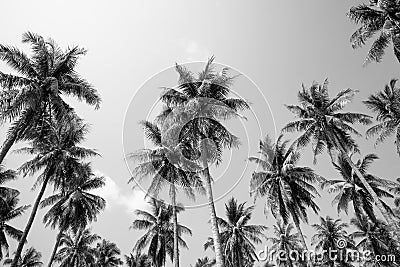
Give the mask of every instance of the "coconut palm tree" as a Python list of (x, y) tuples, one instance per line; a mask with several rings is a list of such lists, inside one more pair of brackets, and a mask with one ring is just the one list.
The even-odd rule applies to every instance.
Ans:
[(49, 182), (53, 184), (56, 190), (65, 185), (68, 178), (65, 176), (66, 168), (78, 167), (80, 161), (88, 157), (99, 155), (93, 150), (78, 146), (83, 141), (88, 130), (88, 126), (82, 122), (79, 118), (74, 118), (68, 117), (63, 121), (57, 122), (53, 120), (46, 122), (46, 138), (40, 138), (41, 133), (34, 131), (31, 135), (39, 134), (31, 142), (30, 146), (17, 150), (21, 153), (27, 153), (35, 156), (34, 158), (26, 162), (20, 166), (19, 171), (25, 176), (35, 174), (43, 169), (34, 187), (38, 187), (41, 183), (41, 187), (36, 199), (24, 231), (17, 248), (14, 260), (11, 266), (14, 267), (21, 253), (34, 220), (42, 198)]
[(12, 189), (8, 187), (2, 186), (1, 185), (8, 181), (13, 180), (16, 178), (16, 172), (12, 170), (7, 170), (3, 167), (5, 166), (0, 165), (0, 201), (2, 205), (5, 205), (6, 203), (5, 199), (9, 196), (12, 195), (18, 194), (18, 190)]
[(97, 216), (100, 211), (104, 210), (106, 203), (103, 198), (92, 193), (90, 191), (103, 187), (105, 184), (104, 177), (98, 177), (93, 174), (90, 163), (83, 163), (78, 166), (74, 166), (74, 169), (71, 169), (67, 176), (72, 177), (62, 189), (61, 191), (43, 200), (40, 205), (43, 208), (51, 205), (51, 207), (45, 215), (43, 219), (44, 224), (53, 228), (59, 227), (54, 248), (50, 258), (48, 266), (50, 267), (54, 260), (62, 234), (68, 229), (71, 229), (75, 232), (82, 228), (86, 228), (87, 225), (97, 220)]
[(212, 188), (212, 177), (210, 173), (209, 167), (214, 161), (217, 166), (222, 160), (222, 153), (225, 148), (237, 147), (239, 144), (238, 138), (231, 133), (222, 123), (222, 120), (233, 118), (240, 118), (238, 111), (248, 109), (249, 105), (244, 99), (230, 98), (231, 86), (235, 77), (231, 77), (228, 73), (229, 69), (225, 68), (217, 73), (213, 64), (214, 57), (210, 57), (203, 71), (196, 75), (183, 66), (176, 64), (176, 70), (179, 76), (178, 86), (175, 88), (166, 88), (165, 92), (161, 95), (161, 100), (166, 106), (162, 114), (158, 119), (163, 122), (164, 134), (163, 139), (178, 145), (180, 143), (188, 143), (193, 151), (197, 152), (198, 156), (194, 158), (199, 162), (203, 169), (201, 172), (205, 186), (207, 198), (210, 209), (211, 228), (215, 246), (216, 262), (217, 267), (223, 267), (223, 257)]
[[(141, 218), (134, 220), (131, 226), (131, 229), (141, 230), (145, 230), (146, 232), (143, 236), (138, 239), (133, 249), (137, 253), (141, 253), (148, 246), (148, 251), (147, 255), (151, 258), (152, 262), (155, 267), (161, 267), (165, 266), (166, 258), (167, 254), (173, 261), (173, 246), (174, 235), (172, 217), (173, 211), (173, 207), (162, 201), (152, 198), (149, 202), (151, 213), (140, 209), (135, 210), (135, 214)], [(178, 240), (181, 247), (187, 248), (186, 242), (181, 238), (180, 234), (187, 234), (191, 235), (191, 230), (183, 225), (178, 224)], [(179, 207), (177, 211), (179, 212), (183, 211), (183, 208)]]
[(109, 267), (118, 266), (123, 264), (122, 260), (118, 257), (121, 253), (120, 249), (116, 246), (116, 244), (104, 239), (99, 243), (97, 244), (96, 249), (96, 262), (94, 266), (97, 267)]
[[(356, 240), (359, 240), (356, 246), (358, 249), (366, 251), (367, 250), (372, 254), (366, 262), (365, 266), (400, 266), (400, 252), (398, 249), (398, 239), (396, 242), (391, 236), (390, 231), (388, 227), (385, 223), (381, 221), (373, 222), (365, 216), (361, 216), (360, 218), (352, 218), (351, 223), (356, 229), (356, 231), (352, 233), (352, 237)], [(379, 255), (394, 255), (396, 261), (380, 261), (376, 256)]]
[[(373, 199), (360, 180), (352, 170), (351, 166), (349, 165), (342, 155), (339, 155), (337, 164), (334, 163), (335, 168), (339, 171), (343, 179), (332, 180), (326, 181), (322, 184), (322, 188), (330, 186), (329, 191), (332, 192), (338, 193), (334, 199), (332, 204), (337, 206), (338, 214), (341, 211), (348, 213), (348, 208), (350, 201), (352, 203), (356, 217), (361, 215), (361, 214), (369, 216), (371, 220), (376, 221), (376, 217), (373, 208)], [(379, 198), (386, 197), (394, 198), (389, 192), (385, 190), (389, 186), (389, 181), (379, 178), (367, 172), (369, 167), (378, 157), (374, 154), (369, 154), (357, 161), (355, 165), (360, 171), (370, 186), (372, 188)], [(383, 200), (379, 200), (386, 209), (390, 212), (390, 208)]]
[(125, 255), (125, 262), (128, 267), (151, 267), (151, 259), (145, 254), (141, 254), (137, 253), (134, 255), (131, 253), (129, 256)]
[[(322, 266), (336, 266), (335, 262), (332, 258), (328, 256), (331, 251), (336, 251), (337, 255), (342, 251), (345, 253), (346, 248), (355, 249), (353, 242), (349, 236), (347, 232), (348, 224), (343, 223), (341, 219), (337, 219), (335, 220), (328, 216), (326, 218), (320, 217), (320, 224), (313, 224), (312, 226), (316, 232), (312, 238), (312, 244), (316, 246), (316, 251), (324, 251), (322, 262)], [(338, 264), (343, 267), (347, 264), (351, 267), (350, 263), (346, 263), (345, 258), (337, 260)], [(343, 243), (346, 246), (342, 246)]]
[(320, 195), (312, 184), (323, 181), (323, 178), (317, 175), (311, 168), (296, 166), (300, 158), (300, 153), (295, 150), (293, 146), (288, 148), (288, 141), (282, 141), (283, 137), (281, 134), (274, 145), (268, 137), (265, 142), (260, 142), (260, 157), (256, 158), (253, 157), (249, 160), (257, 162), (263, 171), (253, 173), (250, 184), (250, 191), (255, 200), (261, 197), (265, 197), (265, 211), (269, 210), (275, 218), (281, 220), (286, 224), (292, 219), (296, 227), (302, 242), (303, 247), (307, 250), (307, 245), (300, 226), (301, 221), (308, 223), (307, 208), (311, 208), (317, 214), (319, 210), (318, 206), (314, 201), (315, 197)]
[(211, 267), (215, 266), (215, 264), (216, 260), (214, 259), (210, 259), (207, 257), (203, 257), (205, 258), (201, 258), (197, 259), (197, 260), (194, 266), (192, 264), (191, 267)]
[[(272, 250), (280, 253), (276, 259), (276, 265), (279, 267), (295, 267), (294, 254), (301, 255), (302, 250), (303, 251), (301, 238), (299, 233), (292, 233), (294, 228), (291, 223), (287, 224), (281, 223), (283, 222), (279, 222), (273, 226), (274, 233), (274, 237), (267, 238), (272, 242)], [(291, 252), (293, 255), (291, 258)]]
[(400, 41), (399, 37), (400, 29), (400, 5), (397, 1), (389, 0), (370, 0), (370, 5), (362, 4), (357, 6), (353, 6), (348, 13), (348, 16), (354, 23), (362, 25), (353, 34), (350, 39), (353, 48), (363, 47), (367, 41), (375, 36), (379, 36), (374, 41), (366, 57), (366, 63), (373, 61), (380, 62), (385, 52), (385, 50), (392, 42), (395, 55), (400, 62)]
[[(376, 114), (376, 119), (379, 123), (368, 129), (367, 134), (368, 137), (377, 136), (376, 144), (379, 144), (383, 142), (389, 137), (396, 133), (400, 133), (400, 89), (396, 86), (397, 80), (393, 78), (385, 87), (382, 91), (368, 97), (368, 99), (363, 103)], [(396, 143), (397, 152), (400, 156), (400, 135), (396, 134), (395, 145)]]
[(17, 207), (19, 200), (18, 196), (19, 192), (18, 194), (8, 195), (4, 200), (4, 205), (0, 205), (0, 260), (4, 259), (3, 258), (3, 252), (5, 252), (7, 257), (9, 256), (9, 246), (6, 235), (16, 240), (20, 240), (23, 233), (22, 231), (10, 225), (10, 221), (22, 215), (30, 207), (26, 205)]
[(203, 188), (200, 178), (194, 170), (198, 169), (197, 165), (185, 158), (181, 152), (181, 146), (172, 147), (162, 139), (162, 134), (161, 130), (157, 124), (142, 120), (141, 124), (143, 127), (145, 135), (150, 142), (156, 147), (153, 149), (141, 149), (129, 155), (129, 158), (139, 163), (132, 172), (132, 176), (128, 183), (133, 183), (141, 180), (146, 177), (151, 176), (152, 180), (150, 186), (146, 191), (146, 196), (151, 195), (151, 197), (158, 197), (160, 190), (165, 187), (169, 187), (169, 192), (172, 203), (173, 211), (174, 239), (174, 246), (173, 261), (175, 267), (179, 267), (178, 221), (177, 214), (178, 205), (177, 202), (177, 192), (178, 188), (182, 189), (191, 200), (195, 197), (193, 188), (197, 188), (200, 193)]
[(86, 54), (86, 50), (77, 46), (71, 47), (63, 51), (52, 39), (45, 40), (42, 36), (29, 32), (25, 32), (22, 37), (22, 42), (30, 44), (32, 51), (32, 56), (28, 57), (25, 53), (16, 47), (3, 45), (0, 45), (0, 59), (13, 69), (17, 74), (6, 74), (0, 71), (0, 85), (3, 89), (0, 94), (0, 123), (7, 121), (13, 121), (12, 125), (0, 151), (0, 165), (13, 144), (17, 141), (26, 139), (32, 129), (41, 127), (45, 116), (55, 117), (59, 119), (63, 118), (67, 113), (73, 110), (64, 100), (62, 96), (72, 96), (98, 108), (101, 100), (95, 89), (84, 79), (75, 70), (80, 57)]
[(96, 258), (96, 249), (91, 246), (97, 241), (101, 238), (97, 234), (92, 234), (90, 229), (86, 228), (87, 229), (81, 229), (76, 232), (71, 231), (62, 234), (60, 244), (60, 248), (57, 253), (55, 259), (58, 262), (60, 262), (60, 267), (89, 267), (94, 265)]
[[(43, 262), (41, 261), (42, 255), (42, 254), (32, 247), (31, 247), (25, 251), (22, 256), (22, 258), (20, 258), (17, 264), (17, 267), (39, 267), (43, 266)], [(12, 263), (12, 259), (7, 259), (4, 261), (4, 265), (9, 265)]]
[[(238, 204), (236, 199), (232, 198), (225, 205), (227, 221), (219, 217), (218, 216), (218, 221), (224, 255), (225, 266), (234, 267), (251, 266), (254, 261), (258, 260), (255, 244), (262, 244), (262, 238), (266, 237), (263, 232), (268, 228), (261, 225), (252, 225), (248, 224), (251, 218), (254, 206), (245, 207), (246, 202)], [(213, 239), (210, 237), (204, 246), (205, 250), (210, 247), (214, 248)]]
[(332, 152), (336, 151), (343, 156), (344, 160), (348, 163), (370, 195), (372, 196), (373, 201), (385, 218), (387, 222), (391, 223), (392, 219), (390, 214), (380, 201), (378, 196), (357, 167), (350, 158), (348, 153), (351, 151), (359, 152), (358, 147), (351, 135), (361, 136), (359, 132), (353, 128), (353, 124), (360, 123), (365, 125), (371, 123), (370, 116), (361, 113), (345, 112), (340, 112), (353, 98), (356, 92), (350, 89), (341, 90), (334, 98), (329, 98), (328, 87), (328, 82), (326, 79), (323, 84), (313, 83), (309, 90), (304, 87), (298, 94), (298, 99), (301, 105), (290, 105), (286, 107), (297, 116), (298, 120), (289, 123), (284, 127), (283, 131), (290, 132), (297, 131), (302, 132), (301, 136), (296, 140), (296, 146), (301, 147), (307, 146), (313, 140), (313, 149), (314, 159), (327, 148), (334, 163), (334, 156)]

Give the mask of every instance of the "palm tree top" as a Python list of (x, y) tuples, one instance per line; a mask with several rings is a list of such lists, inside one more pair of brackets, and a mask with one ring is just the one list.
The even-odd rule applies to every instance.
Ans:
[(312, 140), (314, 159), (316, 163), (316, 156), (322, 153), (326, 148), (330, 150), (335, 147), (341, 147), (346, 151), (353, 150), (359, 152), (358, 146), (351, 135), (362, 136), (353, 126), (354, 122), (366, 125), (371, 123), (371, 117), (362, 113), (346, 112), (342, 111), (347, 104), (351, 102), (357, 91), (348, 88), (340, 91), (335, 97), (331, 98), (328, 91), (328, 79), (321, 84), (314, 82), (308, 89), (303, 85), (301, 90), (298, 93), (298, 97), (299, 105), (287, 105), (288, 110), (295, 114), (297, 120), (288, 123), (282, 130), (284, 132), (292, 132), (297, 131), (302, 132), (302, 135), (296, 139), (296, 146), (301, 147), (307, 146)]

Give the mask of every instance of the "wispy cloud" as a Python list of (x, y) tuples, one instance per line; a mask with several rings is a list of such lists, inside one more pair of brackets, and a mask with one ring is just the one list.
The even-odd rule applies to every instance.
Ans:
[(94, 171), (95, 175), (96, 175), (105, 177), (105, 181), (106, 185), (99, 189), (95, 190), (95, 193), (106, 199), (107, 203), (106, 209), (111, 209), (115, 205), (121, 206), (125, 209), (127, 213), (132, 213), (136, 209), (147, 209), (147, 203), (145, 199), (145, 194), (142, 190), (138, 189), (134, 189), (128, 194), (124, 194), (121, 189), (111, 177), (106, 175), (100, 171)]

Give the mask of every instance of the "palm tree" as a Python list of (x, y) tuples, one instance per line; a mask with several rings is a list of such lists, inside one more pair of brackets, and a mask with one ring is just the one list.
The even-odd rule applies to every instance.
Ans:
[[(369, 258), (366, 266), (399, 266), (400, 251), (398, 250), (398, 246), (397, 241), (393, 240), (391, 236), (390, 231), (387, 225), (381, 221), (373, 222), (369, 220), (366, 216), (362, 216), (359, 218), (353, 218), (350, 223), (356, 227), (356, 231), (352, 233), (352, 238), (360, 240), (356, 246), (358, 249), (366, 251), (367, 250), (372, 253), (371, 257)], [(377, 255), (394, 255), (395, 259), (395, 262), (375, 261)]]
[[(272, 248), (274, 252), (279, 252), (279, 257), (276, 258), (276, 263), (278, 267), (294, 267), (295, 265), (293, 259), (293, 257), (289, 256), (293, 253), (298, 253), (299, 256), (303, 250), (301, 238), (299, 233), (292, 233), (294, 226), (290, 223), (286, 224), (279, 222), (273, 226), (274, 233), (274, 237), (268, 238), (272, 243)], [(284, 257), (281, 253), (285, 254)]]
[(360, 113), (346, 112), (340, 112), (352, 99), (356, 92), (350, 89), (341, 90), (334, 98), (330, 98), (328, 92), (328, 81), (326, 80), (322, 85), (315, 83), (307, 90), (303, 85), (303, 90), (298, 93), (298, 99), (301, 105), (290, 105), (286, 107), (291, 111), (296, 114), (298, 120), (288, 123), (283, 130), (287, 132), (299, 131), (304, 133), (296, 140), (296, 146), (303, 147), (307, 145), (313, 140), (313, 149), (314, 159), (327, 148), (333, 162), (334, 161), (332, 151), (338, 151), (349, 165), (373, 199), (375, 204), (388, 222), (392, 222), (391, 215), (382, 204), (378, 196), (357, 167), (352, 161), (348, 155), (349, 151), (359, 152), (358, 147), (350, 134), (360, 136), (359, 132), (353, 128), (353, 123), (369, 124), (371, 121), (369, 116)]
[(86, 228), (87, 229), (81, 229), (76, 232), (70, 231), (67, 233), (63, 233), (61, 239), (60, 244), (60, 248), (56, 255), (55, 260), (60, 263), (60, 267), (88, 267), (92, 266), (95, 262), (96, 253), (96, 249), (91, 246), (101, 238), (97, 235), (91, 233), (90, 229)]
[(4, 205), (0, 205), (0, 260), (4, 259), (3, 258), (3, 251), (5, 251), (8, 258), (9, 254), (9, 245), (6, 236), (8, 236), (16, 240), (20, 240), (23, 233), (22, 231), (10, 225), (9, 222), (14, 219), (22, 215), (30, 206), (21, 206), (17, 207), (19, 200), (18, 196), (19, 192), (18, 194), (8, 195), (4, 200)]
[(42, 184), (23, 234), (18, 245), (12, 266), (14, 267), (21, 253), (34, 220), (42, 198), (49, 182), (53, 183), (55, 190), (63, 186), (68, 177), (65, 178), (66, 168), (71, 168), (79, 165), (80, 160), (92, 156), (98, 155), (94, 150), (81, 147), (77, 145), (83, 141), (88, 130), (88, 126), (82, 122), (79, 118), (72, 119), (69, 117), (65, 120), (57, 123), (53, 121), (46, 122), (46, 138), (40, 138), (41, 133), (36, 131), (31, 134), (39, 134), (31, 143), (31, 146), (19, 150), (19, 152), (23, 152), (35, 155), (34, 158), (24, 163), (18, 170), (25, 176), (34, 174), (43, 169), (34, 187), (36, 187)]
[[(340, 251), (344, 251), (348, 248), (354, 248), (354, 245), (346, 230), (348, 226), (347, 224), (342, 222), (340, 218), (335, 220), (328, 216), (326, 218), (320, 217), (320, 224), (313, 224), (312, 226), (316, 232), (312, 238), (312, 244), (316, 246), (317, 251), (324, 250), (323, 260), (322, 264), (325, 265), (335, 267), (335, 262), (332, 258), (327, 255), (331, 251), (336, 251), (338, 255)], [(346, 262), (342, 259), (338, 259), (338, 261), (343, 267)], [(346, 245), (345, 247), (341, 247), (342, 243)]]
[(131, 253), (129, 256), (125, 255), (125, 262), (128, 267), (151, 267), (151, 259), (145, 254), (141, 254), (137, 253), (134, 255)]
[(192, 264), (191, 267), (211, 267), (215, 266), (215, 264), (216, 260), (214, 259), (210, 259), (207, 257), (203, 257), (205, 258), (201, 258), (197, 259), (197, 260), (194, 266)]
[(132, 172), (132, 176), (128, 183), (136, 182), (136, 179), (142, 180), (144, 178), (151, 175), (152, 179), (150, 187), (146, 192), (153, 197), (157, 197), (162, 187), (169, 186), (169, 191), (172, 202), (173, 212), (174, 234), (174, 252), (173, 261), (175, 267), (179, 267), (178, 223), (177, 214), (177, 187), (181, 187), (189, 198), (194, 199), (193, 187), (196, 187), (201, 193), (202, 186), (201, 181), (197, 174), (194, 170), (197, 169), (197, 165), (186, 159), (181, 152), (181, 146), (175, 147), (170, 147), (162, 138), (162, 133), (157, 124), (142, 120), (141, 125), (143, 126), (145, 134), (148, 140), (152, 142), (155, 147), (154, 149), (141, 149), (129, 155), (129, 158), (134, 160), (139, 163)]
[[(219, 217), (218, 218), (218, 222), (224, 254), (225, 266), (234, 267), (251, 266), (254, 261), (258, 260), (255, 244), (263, 243), (261, 237), (265, 238), (264, 231), (268, 228), (261, 225), (248, 225), (255, 206), (245, 207), (245, 203), (237, 203), (236, 199), (232, 198), (225, 205), (227, 221)], [(209, 238), (208, 242), (204, 246), (206, 250), (209, 247), (214, 248), (213, 243), (213, 239)]]
[(24, 52), (17, 48), (12, 46), (0, 45), (0, 59), (13, 69), (17, 75), (0, 72), (0, 85), (3, 89), (0, 94), (0, 123), (7, 121), (12, 121), (13, 123), (9, 130), (9, 133), (0, 151), (0, 165), (13, 144), (17, 141), (26, 139), (32, 129), (41, 127), (44, 117), (47, 116), (53, 117), (53, 113), (57, 119), (61, 119), (69, 112), (73, 110), (63, 99), (61, 95), (68, 96), (72, 96), (98, 108), (101, 100), (95, 89), (84, 79), (75, 70), (79, 58), (86, 54), (86, 50), (77, 46), (68, 48), (64, 51), (51, 39), (46, 40), (41, 36), (34, 33), (28, 32), (23, 34), (21, 42), (30, 44), (32, 49), (32, 56), (29, 58)]
[[(400, 89), (396, 86), (397, 80), (393, 78), (385, 87), (382, 91), (368, 97), (368, 100), (364, 101), (367, 107), (373, 111), (376, 115), (376, 119), (379, 123), (367, 130), (367, 137), (378, 135), (376, 142), (376, 144), (382, 143), (389, 137), (396, 133), (400, 132)], [(400, 156), (400, 135), (397, 134), (395, 141), (397, 152)]]
[(362, 4), (351, 8), (347, 16), (356, 24), (361, 24), (361, 27), (354, 32), (350, 39), (353, 48), (356, 48), (364, 46), (368, 40), (372, 38), (376, 35), (378, 35), (371, 47), (366, 58), (366, 63), (373, 61), (380, 62), (384, 54), (385, 50), (389, 45), (391, 43), (393, 43), (394, 54), (400, 62), (400, 41), (399, 37), (400, 29), (400, 23), (399, 19), (400, 15), (400, 5), (397, 1), (389, 0), (370, 0), (370, 5)]
[(221, 122), (222, 120), (239, 117), (238, 111), (248, 109), (249, 107), (248, 103), (242, 99), (230, 98), (231, 86), (235, 77), (228, 76), (229, 68), (223, 68), (220, 72), (216, 72), (213, 65), (214, 57), (211, 57), (208, 61), (204, 70), (197, 75), (194, 74), (183, 66), (176, 64), (176, 70), (179, 75), (178, 87), (174, 88), (167, 88), (161, 97), (161, 100), (166, 106), (158, 121), (163, 121), (164, 135), (163, 139), (176, 144), (183, 143), (190, 144), (191, 149), (197, 153), (199, 157), (193, 157), (201, 163), (203, 170), (201, 172), (205, 186), (207, 198), (210, 209), (210, 214), (212, 234), (215, 245), (216, 263), (217, 267), (223, 267), (223, 257), (212, 188), (212, 179), (209, 168), (210, 164), (214, 161), (218, 166), (222, 159), (222, 153), (225, 148), (237, 147), (239, 144), (238, 138), (231, 133)]
[(311, 208), (317, 214), (319, 210), (318, 205), (314, 202), (314, 198), (319, 195), (312, 183), (320, 182), (324, 179), (317, 175), (311, 168), (297, 166), (301, 154), (292, 147), (287, 148), (288, 142), (282, 140), (283, 136), (281, 134), (274, 145), (267, 136), (265, 142), (260, 142), (260, 157), (257, 158), (253, 157), (249, 160), (254, 161), (264, 170), (253, 173), (250, 184), (250, 190), (255, 200), (260, 197), (265, 197), (265, 208), (269, 210), (275, 218), (283, 220), (286, 225), (291, 217), (296, 227), (302, 242), (303, 247), (307, 250), (307, 245), (300, 226), (300, 221), (308, 222), (307, 208)]
[[(43, 266), (43, 262), (41, 260), (42, 254), (35, 249), (35, 248), (32, 247), (28, 249), (23, 253), (22, 258), (20, 258), (17, 264), (17, 267), (39, 267)], [(4, 262), (5, 265), (9, 265), (12, 263), (12, 259), (6, 259)]]
[(44, 216), (43, 221), (47, 227), (50, 225), (53, 229), (57, 227), (59, 228), (54, 248), (50, 258), (48, 266), (50, 267), (54, 260), (62, 234), (69, 228), (76, 232), (80, 229), (85, 227), (90, 223), (97, 220), (98, 213), (105, 208), (106, 204), (105, 200), (103, 198), (89, 192), (102, 187), (105, 185), (104, 177), (98, 177), (93, 174), (90, 163), (85, 163), (73, 169), (68, 174), (71, 180), (63, 187), (61, 192), (55, 194), (45, 199), (41, 202), (41, 208), (52, 205), (48, 212)]
[[(352, 202), (356, 217), (362, 214), (369, 216), (371, 220), (376, 221), (376, 217), (373, 208), (373, 199), (360, 180), (354, 173), (351, 167), (347, 162), (342, 155), (339, 155), (338, 162), (334, 164), (335, 168), (339, 171), (343, 179), (344, 180), (330, 180), (323, 183), (322, 187), (330, 186), (329, 192), (338, 192), (332, 204), (336, 204), (337, 206), (338, 213), (343, 210), (348, 214), (348, 206), (350, 202)], [(393, 197), (390, 193), (384, 190), (388, 186), (389, 181), (379, 178), (367, 172), (367, 170), (374, 160), (379, 158), (374, 154), (368, 154), (362, 159), (357, 161), (356, 166), (360, 171), (370, 186), (372, 188), (379, 198), (384, 197)], [(379, 200), (386, 209), (390, 212), (390, 207), (381, 199)]]
[(121, 265), (123, 264), (122, 260), (118, 257), (121, 253), (120, 249), (116, 246), (116, 244), (104, 239), (99, 243), (97, 244), (96, 249), (96, 262), (95, 266), (98, 267), (111, 267)]
[[(133, 249), (137, 253), (141, 253), (148, 246), (148, 251), (147, 255), (151, 258), (152, 262), (155, 267), (161, 267), (165, 266), (166, 259), (166, 255), (170, 255), (171, 261), (173, 258), (173, 246), (174, 235), (172, 217), (173, 211), (173, 207), (162, 201), (153, 198), (149, 201), (151, 212), (149, 212), (142, 210), (135, 210), (135, 214), (140, 217), (133, 222), (130, 229), (146, 230), (146, 233), (138, 239)], [(181, 247), (187, 248), (186, 242), (181, 238), (180, 234), (187, 234), (191, 235), (191, 230), (183, 225), (178, 224), (178, 240)], [(177, 211), (184, 211), (181, 207)]]
[(2, 186), (1, 185), (8, 181), (13, 180), (16, 178), (16, 172), (12, 170), (7, 170), (3, 167), (5, 166), (0, 165), (0, 202), (4, 205), (6, 201), (5, 200), (8, 196), (18, 194), (18, 190), (17, 190)]

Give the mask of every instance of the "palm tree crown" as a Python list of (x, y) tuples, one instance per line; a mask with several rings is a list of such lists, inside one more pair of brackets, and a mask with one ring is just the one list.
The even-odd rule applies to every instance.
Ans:
[(392, 43), (395, 56), (400, 62), (400, 24), (399, 20), (400, 16), (400, 5), (397, 1), (389, 0), (370, 0), (370, 5), (362, 4), (351, 8), (348, 14), (348, 17), (357, 24), (361, 24), (361, 27), (356, 30), (352, 35), (350, 39), (353, 48), (356, 48), (364, 46), (368, 40), (378, 35), (368, 52), (366, 59), (366, 63), (373, 61), (380, 62), (383, 57), (386, 48)]
[[(396, 133), (400, 132), (400, 89), (396, 86), (397, 80), (393, 78), (385, 87), (382, 91), (368, 97), (368, 99), (364, 102), (368, 108), (372, 110), (376, 115), (376, 119), (379, 123), (368, 129), (367, 134), (368, 137), (377, 136), (376, 144), (382, 143), (389, 137)], [(396, 143), (397, 152), (400, 156), (400, 135), (396, 134), (395, 145)]]
[[(261, 225), (250, 225), (249, 223), (254, 207), (255, 206), (245, 207), (246, 202), (238, 204), (236, 199), (231, 198), (225, 206), (227, 220), (218, 217), (218, 222), (220, 229), (223, 250), (224, 252), (225, 266), (230, 267), (248, 266), (258, 259), (255, 244), (259, 244), (263, 242), (262, 238), (266, 236), (262, 233), (268, 228)], [(213, 247), (213, 240), (209, 238), (209, 241), (205, 244), (205, 248)]]
[(96, 262), (95, 266), (98, 267), (111, 267), (121, 265), (123, 264), (122, 260), (118, 257), (121, 253), (120, 249), (116, 246), (116, 244), (111, 242), (104, 239), (99, 243), (97, 244), (96, 249)]
[[(22, 258), (20, 258), (17, 264), (17, 267), (39, 267), (43, 266), (43, 262), (41, 260), (42, 256), (43, 255), (34, 248), (32, 247), (28, 249), (23, 253)], [(12, 259), (6, 259), (4, 262), (5, 265), (10, 265), (12, 261)]]

